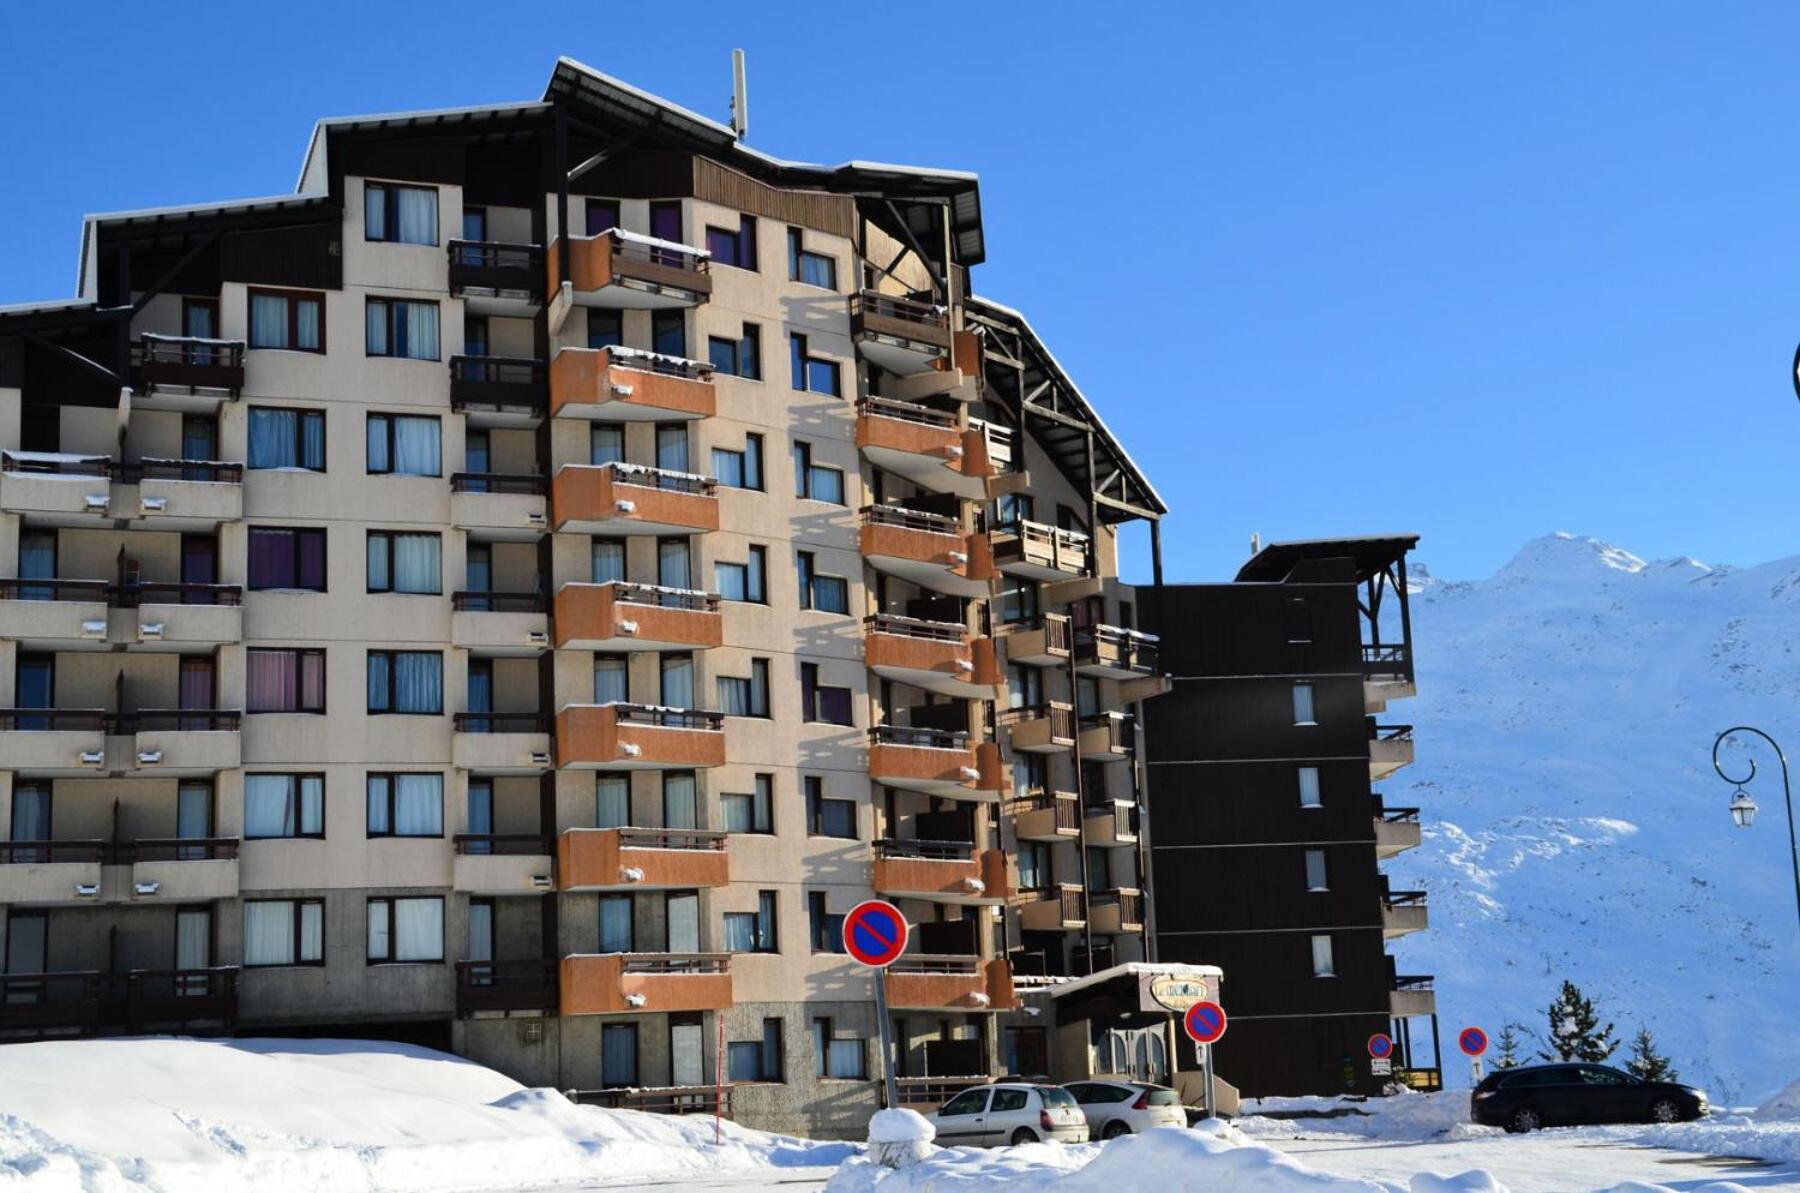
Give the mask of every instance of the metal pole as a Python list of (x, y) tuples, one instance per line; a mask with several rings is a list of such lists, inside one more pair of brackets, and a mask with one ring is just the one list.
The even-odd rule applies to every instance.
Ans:
[(899, 1106), (893, 1063), (890, 1017), (888, 1007), (885, 978), (886, 969), (874, 970), (875, 994), (885, 1102), (887, 1109)]
[(715, 1073), (715, 1146), (722, 1145), (722, 1109), (724, 1082), (726, 1073), (725, 1033), (722, 1012), (714, 1011), (716, 1030)]
[(1715, 770), (1723, 780), (1738, 787), (1753, 780), (1757, 771), (1754, 758), (1748, 759), (1749, 771), (1742, 779), (1734, 779), (1725, 773), (1720, 763), (1719, 750), (1726, 737), (1742, 732), (1753, 733), (1760, 737), (1774, 749), (1780, 762), (1788, 824), (1796, 901), (1796, 914), (1800, 917), (1800, 844), (1797, 840), (1788, 764), (1783, 750), (1768, 733), (1754, 727), (1742, 725), (1725, 730), (1717, 736), (1713, 749), (1713, 763)]
[(1201, 1056), (1204, 1086), (1203, 1097), (1203, 1108), (1207, 1118), (1217, 1117), (1214, 1101), (1214, 1081), (1211, 1045), (1199, 1045)]

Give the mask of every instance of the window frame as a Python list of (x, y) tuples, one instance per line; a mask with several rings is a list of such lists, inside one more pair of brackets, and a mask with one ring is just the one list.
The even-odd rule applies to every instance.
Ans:
[[(292, 909), (292, 960), (281, 962), (241, 962), (244, 969), (324, 968), (327, 951), (327, 922), (325, 914), (325, 900), (321, 897), (305, 898), (276, 898), (272, 899), (248, 898), (241, 900), (241, 906), (247, 909), (251, 904), (277, 903), (290, 905)], [(302, 958), (303, 918), (303, 907), (318, 906), (320, 915), (319, 954), (316, 959)], [(246, 942), (248, 937), (246, 916), (244, 931)]]
[[(374, 770), (365, 772), (365, 839), (431, 840), (444, 838), (447, 833), (445, 802), (447, 788), (444, 773), (440, 771), (389, 771)], [(395, 802), (397, 794), (397, 779), (403, 775), (429, 775), (438, 778), (438, 830), (434, 833), (402, 833), (395, 830)], [(375, 780), (384, 780), (386, 784), (386, 821), (389, 827), (383, 831), (377, 831), (370, 827), (368, 812), (371, 795), (370, 786)]]
[[(257, 583), (251, 576), (251, 563), (255, 557), (254, 551), (250, 549), (246, 563), (246, 589), (250, 591), (281, 592), (327, 592), (329, 588), (329, 542), (328, 529), (324, 527), (252, 525), (247, 529), (247, 544), (258, 535), (280, 534), (290, 536), (290, 571), (295, 582), (291, 584), (277, 584)], [(301, 542), (305, 535), (317, 535), (320, 543), (321, 577), (317, 587), (300, 584)]]
[[(838, 292), (838, 257), (806, 248), (804, 230), (799, 227), (790, 225), (787, 230), (788, 262), (789, 281), (817, 289)], [(824, 264), (829, 284), (823, 284), (807, 278), (805, 265), (809, 262)]]
[[(245, 704), (245, 715), (325, 715), (328, 707), (329, 674), (326, 648), (318, 647), (245, 647), (245, 673), (248, 680), (249, 656), (253, 654), (295, 654), (295, 684), (292, 708), (267, 709), (249, 707), (249, 686), (246, 681)], [(315, 708), (304, 707), (304, 680), (302, 659), (307, 656), (318, 656), (321, 671), (320, 704)]]
[[(854, 688), (846, 686), (822, 683), (822, 674), (819, 664), (803, 661), (800, 665), (803, 722), (814, 724), (825, 724), (855, 728)], [(827, 710), (824, 698), (826, 692), (843, 692), (845, 720), (837, 720), (821, 714)]]
[[(442, 303), (434, 299), (407, 298), (365, 294), (365, 354), (366, 358), (438, 362), (443, 361), (443, 334)], [(395, 333), (398, 308), (408, 305), (431, 306), (437, 313), (437, 352), (429, 357), (397, 352), (393, 350), (399, 338)], [(387, 351), (375, 351), (368, 341), (368, 309), (375, 306), (385, 307), (384, 321), (386, 328)]]
[[(366, 531), (365, 550), (365, 587), (368, 594), (404, 596), (411, 595), (443, 596), (443, 535), (438, 531), (404, 531), (371, 529)], [(431, 538), (437, 542), (438, 563), (435, 575), (435, 587), (427, 590), (399, 589), (395, 587), (394, 540), (399, 537)], [(374, 579), (369, 573), (370, 554), (378, 542), (382, 544), (387, 578), (386, 587), (376, 587)]]
[[(245, 773), (242, 791), (245, 801), (242, 818), (244, 840), (324, 840), (327, 832), (327, 807), (326, 774), (322, 772), (280, 771), (250, 771)], [(318, 831), (314, 832), (298, 831), (292, 834), (271, 835), (250, 833), (247, 800), (249, 778), (283, 777), (289, 781), (289, 796), (295, 806), (295, 824), (303, 828), (305, 808), (301, 785), (303, 780), (317, 779), (319, 783)]]
[[(291, 351), (323, 355), (327, 352), (326, 291), (273, 287), (251, 286), (246, 290), (246, 350)], [(283, 299), (286, 309), (287, 344), (282, 345), (260, 345), (253, 341), (255, 322), (251, 315), (256, 297), (270, 297)], [(318, 303), (318, 346), (312, 348), (299, 346), (299, 304), (304, 300)]]
[[(808, 837), (839, 840), (861, 840), (856, 800), (826, 796), (823, 776), (803, 775), (803, 787), (806, 807)], [(848, 833), (829, 832), (827, 811), (834, 811), (848, 817)]]
[[(759, 432), (746, 432), (744, 448), (734, 449), (716, 446), (711, 449), (713, 470), (721, 486), (752, 492), (766, 492), (766, 462), (764, 452), (765, 436)], [(736, 458), (736, 468), (739, 479), (745, 483), (733, 484), (724, 477), (725, 470), (719, 467), (720, 455)], [(753, 472), (756, 484), (748, 483)]]
[[(1303, 879), (1306, 893), (1329, 893), (1331, 889), (1329, 860), (1326, 849), (1315, 847), (1303, 848)], [(1315, 858), (1317, 863), (1318, 881), (1314, 883)]]
[[(1317, 809), (1323, 807), (1323, 793), (1321, 768), (1316, 765), (1298, 765), (1296, 769), (1297, 793), (1301, 809)], [(1310, 785), (1307, 779), (1310, 774)]]
[(298, 470), (322, 474), (328, 471), (328, 433), (327, 411), (322, 409), (277, 405), (258, 404), (246, 406), (246, 427), (261, 412), (297, 414), (295, 426), (294, 456), (297, 460), (304, 458), (305, 428), (308, 420), (316, 418), (320, 426), (321, 462), (316, 469), (305, 464), (283, 465), (257, 464), (250, 460), (250, 446), (255, 436), (248, 436), (246, 443), (246, 470), (258, 471)]
[[(445, 898), (441, 895), (368, 896), (365, 901), (365, 964), (369, 966), (380, 965), (445, 965), (448, 949)], [(393, 955), (396, 933), (396, 907), (397, 903), (434, 903), (438, 905), (439, 927), (439, 954), (434, 958), (398, 958)], [(387, 956), (372, 956), (373, 936), (368, 930), (369, 913), (375, 906), (385, 906), (387, 918)]]
[[(1317, 714), (1318, 714), (1316, 685), (1310, 682), (1296, 682), (1291, 685), (1291, 692), (1293, 723), (1295, 727), (1312, 727), (1318, 725)], [(1301, 716), (1302, 692), (1305, 692), (1304, 701), (1308, 715), (1305, 719)]]
[[(715, 676), (716, 683), (743, 683), (746, 687), (745, 712), (724, 714), (749, 718), (768, 719), (772, 718), (771, 703), (771, 680), (770, 659), (754, 657), (750, 661), (751, 670), (749, 676), (721, 675)], [(722, 698), (719, 703), (722, 712), (726, 703)]]
[(444, 714), (444, 670), (443, 665), (444, 651), (382, 648), (367, 649), (364, 674), (365, 706), (368, 700), (367, 681), (367, 666), (377, 658), (384, 659), (387, 671), (387, 689), (391, 703), (395, 689), (395, 668), (398, 655), (409, 654), (433, 655), (439, 660), (438, 679), (437, 708), (431, 711), (400, 710), (391, 707), (383, 709), (366, 709), (366, 716), (400, 715), (405, 716), (440, 716)]
[[(831, 358), (811, 355), (809, 337), (803, 333), (790, 332), (791, 388), (797, 391), (841, 398), (844, 394), (841, 362)], [(829, 370), (833, 386), (829, 389), (814, 388), (812, 383), (814, 365)]]
[[(1334, 978), (1338, 976), (1335, 964), (1335, 949), (1331, 933), (1313, 933), (1309, 939), (1311, 971), (1314, 978)], [(1326, 968), (1321, 970), (1319, 964), (1320, 956), (1319, 941), (1325, 941), (1324, 956)]]
[[(848, 491), (845, 469), (813, 462), (812, 441), (796, 438), (792, 444), (792, 450), (795, 478), (795, 496), (799, 499), (841, 506), (847, 505)], [(817, 479), (820, 474), (835, 476), (838, 495), (836, 499), (820, 496), (816, 494)]]
[[(848, 616), (850, 611), (850, 585), (848, 577), (819, 571), (817, 567), (817, 553), (812, 551), (795, 551), (795, 558), (798, 595), (798, 606), (801, 610)], [(820, 580), (833, 581), (840, 585), (844, 600), (842, 609), (821, 607), (818, 597)]]
[(750, 828), (745, 829), (726, 829), (727, 832), (743, 835), (775, 835), (773, 773), (755, 773), (753, 777), (753, 789), (749, 792), (721, 792), (721, 820), (728, 822), (729, 818), (724, 814), (724, 800), (748, 800)]
[[(367, 475), (423, 477), (441, 478), (443, 474), (443, 430), (441, 417), (436, 415), (379, 411), (371, 411), (366, 414), (364, 443), (365, 453), (365, 470)], [(397, 471), (394, 466), (396, 421), (403, 418), (434, 423), (438, 446), (436, 471), (428, 473)], [(368, 457), (369, 434), (378, 420), (384, 424), (383, 434), (387, 460), (386, 467), (377, 468)]]
[[(443, 242), (442, 229), (441, 196), (438, 186), (365, 179), (363, 217), (365, 242), (401, 245), (411, 247), (436, 247)], [(369, 232), (367, 216), (368, 196), (371, 191), (380, 191), (384, 195), (382, 200), (384, 231), (397, 231), (399, 220), (399, 192), (408, 190), (430, 193), (433, 210), (433, 239), (427, 242), (401, 240), (392, 235), (372, 236)]]
[(834, 914), (829, 912), (829, 901), (827, 892), (818, 890), (807, 891), (809, 950), (814, 954), (845, 954), (842, 938), (842, 925), (845, 913)]

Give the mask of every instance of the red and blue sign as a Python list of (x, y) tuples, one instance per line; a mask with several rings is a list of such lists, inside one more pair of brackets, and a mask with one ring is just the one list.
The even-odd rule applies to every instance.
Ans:
[(1485, 1031), (1478, 1027), (1465, 1027), (1458, 1035), (1458, 1046), (1465, 1054), (1471, 1057), (1479, 1057), (1486, 1051), (1489, 1045), (1489, 1040)]
[(1218, 1041), (1225, 1034), (1227, 1023), (1226, 1012), (1217, 1002), (1201, 1001), (1196, 1003), (1185, 1012), (1183, 1019), (1184, 1028), (1191, 1039), (1200, 1044), (1209, 1045)]
[(1390, 1036), (1383, 1033), (1377, 1033), (1369, 1037), (1367, 1044), (1367, 1050), (1370, 1057), (1379, 1060), (1391, 1058), (1394, 1048), (1394, 1043)]
[(842, 934), (845, 950), (853, 959), (866, 966), (880, 969), (888, 966), (904, 952), (908, 936), (908, 926), (900, 910), (892, 904), (882, 900), (869, 900), (858, 904), (844, 917)]

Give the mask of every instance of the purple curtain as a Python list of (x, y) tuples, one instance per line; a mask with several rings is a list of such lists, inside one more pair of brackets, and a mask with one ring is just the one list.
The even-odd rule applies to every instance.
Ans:
[(323, 589), (325, 585), (325, 537), (322, 531), (299, 531), (298, 572), (298, 586), (304, 588)]
[(291, 587), (293, 582), (292, 569), (293, 554), (291, 532), (280, 530), (252, 529), (249, 536), (248, 572), (251, 588), (270, 588)]
[(247, 709), (251, 712), (293, 711), (296, 672), (299, 660), (298, 652), (289, 650), (251, 650), (246, 652)]

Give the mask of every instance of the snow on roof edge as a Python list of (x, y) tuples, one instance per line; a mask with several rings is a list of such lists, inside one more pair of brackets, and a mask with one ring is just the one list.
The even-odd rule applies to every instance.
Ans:
[(1134, 976), (1155, 975), (1177, 977), (1204, 978), (1212, 977), (1223, 979), (1223, 970), (1218, 966), (1202, 964), (1133, 962), (1115, 966), (1063, 983), (1048, 987), (1049, 997), (1057, 998), (1121, 976)]

